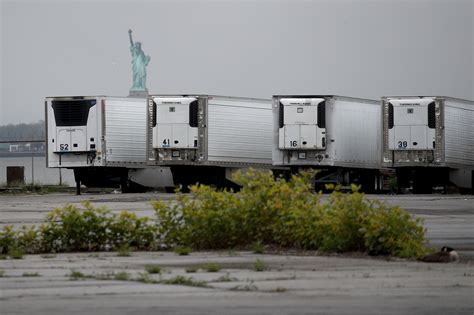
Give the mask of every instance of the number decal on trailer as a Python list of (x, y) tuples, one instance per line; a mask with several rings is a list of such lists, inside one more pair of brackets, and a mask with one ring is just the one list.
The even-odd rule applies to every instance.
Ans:
[(297, 141), (290, 141), (290, 147), (297, 147)]
[(68, 151), (69, 149), (68, 144), (60, 144), (60, 151)]
[(398, 148), (407, 148), (408, 144), (407, 141), (398, 141)]
[(170, 139), (164, 139), (162, 145), (162, 147), (169, 147), (170, 145)]

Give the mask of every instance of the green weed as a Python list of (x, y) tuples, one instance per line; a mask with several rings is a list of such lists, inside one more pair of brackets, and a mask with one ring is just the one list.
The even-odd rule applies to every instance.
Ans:
[(40, 274), (37, 272), (25, 272), (21, 275), (24, 277), (40, 277)]
[(160, 266), (158, 265), (146, 265), (145, 268), (146, 271), (151, 274), (160, 274), (162, 271)]
[(86, 275), (79, 271), (71, 270), (70, 274), (68, 275), (71, 280), (77, 280), (86, 278)]
[(8, 253), (9, 256), (13, 259), (23, 259), (24, 257), (24, 252), (20, 249), (11, 249)]
[(161, 281), (161, 283), (165, 284), (176, 285), (180, 285), (198, 287), (208, 287), (207, 283), (204, 281), (200, 281), (196, 280), (191, 277), (186, 277), (180, 275), (173, 278)]
[(186, 273), (194, 273), (198, 271), (199, 269), (199, 267), (197, 266), (190, 266), (185, 269)]
[(217, 263), (211, 263), (213, 262), (205, 264), (202, 267), (202, 269), (208, 272), (217, 272), (221, 270), (221, 266)]
[(120, 257), (130, 257), (131, 255), (131, 249), (129, 245), (125, 244), (121, 246), (117, 249), (117, 256)]
[(254, 254), (263, 254), (264, 252), (264, 245), (262, 243), (258, 242), (254, 242), (251, 246), (251, 249)]
[(182, 256), (191, 254), (192, 249), (190, 247), (182, 246), (176, 246), (174, 250), (177, 254)]
[(120, 272), (114, 275), (114, 280), (125, 281), (129, 280), (130, 279), (130, 275), (126, 272)]
[(258, 259), (254, 262), (253, 266), (253, 270), (257, 272), (261, 272), (266, 270), (268, 268), (267, 264), (263, 261), (259, 259)]
[(282, 287), (277, 287), (274, 291), (274, 292), (279, 293), (283, 293), (287, 291), (287, 289)]

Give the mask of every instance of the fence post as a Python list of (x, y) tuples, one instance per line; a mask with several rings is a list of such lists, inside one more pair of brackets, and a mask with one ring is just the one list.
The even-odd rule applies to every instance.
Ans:
[(32, 163), (32, 179), (31, 183), (33, 187), (34, 183), (34, 153), (32, 150), (32, 155), (31, 159)]

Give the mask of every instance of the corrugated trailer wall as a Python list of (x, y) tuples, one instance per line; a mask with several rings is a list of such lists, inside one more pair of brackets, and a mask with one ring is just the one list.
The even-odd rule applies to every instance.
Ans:
[(107, 163), (119, 163), (123, 162), (130, 163), (137, 163), (144, 164), (146, 155), (146, 109), (147, 103), (146, 99), (120, 98), (114, 98), (108, 97), (105, 101), (105, 127), (106, 149), (106, 159)]
[(221, 162), (252, 163), (272, 165), (272, 117), (271, 104), (270, 100), (237, 99), (210, 96), (208, 99), (208, 162)]
[(329, 102), (328, 113), (328, 136), (330, 156), (334, 157), (334, 165), (361, 168), (380, 168), (382, 142), (381, 108), (379, 102), (375, 101), (345, 98), (336, 96)]
[(444, 112), (445, 154), (445, 161), (447, 166), (454, 168), (461, 168), (474, 169), (474, 102), (460, 100), (449, 98), (444, 98)]

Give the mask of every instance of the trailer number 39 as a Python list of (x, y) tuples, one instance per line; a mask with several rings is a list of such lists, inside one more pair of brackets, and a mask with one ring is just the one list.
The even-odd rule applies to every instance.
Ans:
[(398, 148), (407, 148), (408, 144), (407, 141), (398, 141)]

